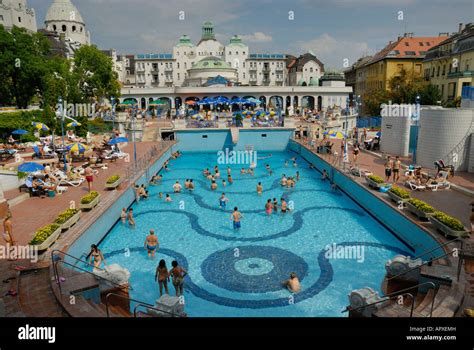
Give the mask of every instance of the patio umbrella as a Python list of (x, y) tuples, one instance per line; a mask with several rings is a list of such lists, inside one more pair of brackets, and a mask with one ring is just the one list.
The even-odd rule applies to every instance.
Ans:
[(72, 122), (68, 124), (67, 123), (67, 127), (78, 127), (82, 125), (81, 123), (77, 122)]
[(12, 135), (23, 135), (28, 134), (28, 131), (22, 129), (19, 129), (14, 131), (13, 130)]
[(110, 145), (115, 145), (121, 143), (127, 143), (129, 141), (128, 138), (124, 137), (118, 137), (114, 138), (107, 143)]
[(190, 100), (185, 102), (187, 105), (195, 105), (196, 103), (197, 102), (193, 100)]
[(341, 132), (337, 131), (339, 132), (334, 132), (329, 135), (331, 139), (332, 138), (339, 139), (343, 139), (345, 138), (345, 134)]
[(28, 162), (23, 164), (18, 167), (18, 171), (23, 172), (29, 173), (39, 171), (44, 170), (44, 166), (40, 164), (32, 162)]
[(133, 100), (129, 99), (126, 100), (121, 103), (121, 105), (133, 105), (137, 104), (137, 102)]
[(257, 104), (261, 104), (262, 102), (258, 99), (254, 98), (250, 98), (247, 100), (251, 103)]
[(77, 153), (81, 153), (85, 152), (88, 148), (88, 146), (81, 143), (74, 143), (70, 145), (69, 145), (66, 147), (68, 151)]
[(162, 101), (158, 99), (159, 100), (155, 100), (151, 102), (150, 101), (150, 105), (168, 105), (168, 103)]
[(380, 138), (382, 134), (380, 131), (376, 133), (376, 136)]
[(46, 125), (42, 123), (37, 122), (33, 122), (32, 124), (36, 129), (44, 131), (48, 131), (49, 129), (50, 128)]

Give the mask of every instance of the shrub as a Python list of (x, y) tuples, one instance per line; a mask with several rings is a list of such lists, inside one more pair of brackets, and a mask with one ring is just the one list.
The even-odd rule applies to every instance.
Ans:
[(383, 184), (384, 182), (384, 181), (381, 177), (374, 175), (369, 175), (368, 178), (374, 182), (378, 184)]
[(88, 204), (92, 202), (95, 198), (99, 196), (99, 193), (95, 191), (93, 191), (88, 194), (82, 197), (81, 200), (81, 204)]
[(27, 178), (29, 174), (26, 172), (24, 172), (18, 171), (17, 176), (19, 180), (21, 180)]
[(432, 213), (435, 211), (434, 208), (425, 202), (415, 198), (411, 198), (408, 202), (409, 203), (419, 210), (425, 213)]
[(79, 212), (79, 210), (77, 209), (69, 209), (59, 214), (59, 215), (57, 219), (55, 221), (56, 224), (62, 225)]
[(407, 199), (411, 197), (410, 196), (409, 192), (397, 186), (392, 186), (389, 191), (391, 192), (397, 196), (403, 199)]
[(455, 231), (463, 231), (465, 230), (464, 226), (459, 220), (444, 213), (439, 211), (435, 211), (433, 215), (434, 218), (442, 223), (451, 229)]
[(57, 224), (51, 224), (39, 229), (35, 234), (35, 235), (29, 244), (32, 245), (39, 245), (43, 243), (47, 239), (55, 232), (61, 227)]
[(120, 176), (118, 175), (113, 175), (109, 177), (106, 183), (108, 184), (112, 184), (116, 182), (120, 179)]

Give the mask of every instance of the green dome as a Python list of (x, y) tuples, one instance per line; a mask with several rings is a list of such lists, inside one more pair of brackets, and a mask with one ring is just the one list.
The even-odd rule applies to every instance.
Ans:
[(235, 35), (230, 39), (230, 43), (229, 46), (236, 46), (245, 47), (245, 46), (242, 41), (241, 37), (237, 36), (239, 35)]
[(317, 78), (311, 77), (309, 84), (309, 86), (319, 86), (319, 80)]
[(177, 47), (181, 47), (185, 46), (190, 47), (194, 47), (194, 45), (192, 43), (190, 37), (186, 35), (182, 35), (180, 39), (178, 45), (177, 43)]
[(297, 84), (299, 86), (303, 86), (304, 82), (305, 83), (304, 79), (300, 79)]
[(209, 56), (193, 64), (192, 69), (211, 69), (215, 70), (222, 69), (233, 69), (228, 63), (217, 57), (215, 57)]

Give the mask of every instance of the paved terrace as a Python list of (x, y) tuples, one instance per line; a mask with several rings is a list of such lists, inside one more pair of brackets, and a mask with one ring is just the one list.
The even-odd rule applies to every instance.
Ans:
[[(49, 251), (42, 255), (38, 263), (34, 264), (30, 261), (21, 260), (15, 261), (0, 260), (0, 280), (4, 281), (0, 287), (0, 316), (28, 316), (32, 317), (47, 316), (65, 316), (64, 312), (56, 301), (51, 289), (48, 265), (49, 267)], [(37, 229), (53, 222), (59, 213), (67, 209), (71, 200), (79, 204), (81, 197), (88, 193), (87, 184), (85, 183), (78, 188), (68, 187), (68, 191), (53, 198), (41, 198), (35, 197), (29, 198), (11, 207), (13, 218), (13, 235), (19, 245), (27, 245)], [(108, 170), (99, 169), (99, 173), (94, 179), (93, 189), (101, 193), (101, 201), (96, 209), (89, 212), (82, 212), (81, 218), (75, 226), (62, 234), (52, 248), (65, 249), (111, 205), (129, 186), (133, 185), (132, 181), (122, 183), (116, 191), (107, 191), (104, 187), (109, 176), (117, 174), (126, 179), (133, 161), (133, 144), (129, 144), (121, 150), (131, 155), (131, 163), (126, 163), (123, 159), (108, 163)], [(174, 142), (137, 142), (137, 159), (155, 149), (159, 150), (149, 162), (157, 160)], [(6, 198), (12, 199), (19, 194), (17, 190), (6, 192)], [(18, 296), (4, 296), (10, 289), (18, 292)], [(2, 241), (2, 245), (6, 244)]]

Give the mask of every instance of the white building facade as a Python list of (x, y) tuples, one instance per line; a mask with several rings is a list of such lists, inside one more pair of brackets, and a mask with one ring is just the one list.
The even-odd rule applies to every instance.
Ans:
[(24, 28), (29, 32), (32, 33), (37, 31), (37, 27), (35, 9), (28, 7), (27, 0), (0, 0), (0, 25), (3, 25), (7, 30), (11, 30), (13, 26)]

